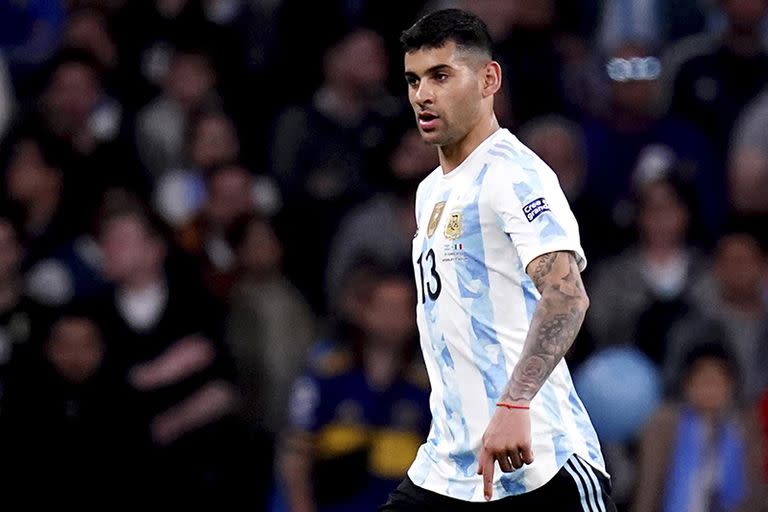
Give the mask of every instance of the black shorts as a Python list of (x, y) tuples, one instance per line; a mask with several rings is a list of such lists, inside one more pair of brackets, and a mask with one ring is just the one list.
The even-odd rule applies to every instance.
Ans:
[(610, 497), (610, 482), (602, 474), (574, 454), (554, 477), (543, 486), (530, 492), (490, 502), (468, 502), (447, 497), (427, 490), (417, 486), (407, 477), (390, 496), (388, 502), (380, 508), (378, 512), (460, 512), (478, 510), (484, 512), (536, 511), (557, 512), (616, 512), (616, 508)]

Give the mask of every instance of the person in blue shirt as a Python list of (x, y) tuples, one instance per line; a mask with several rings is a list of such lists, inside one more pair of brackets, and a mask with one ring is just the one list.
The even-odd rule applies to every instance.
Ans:
[(341, 342), (318, 344), (310, 354), (309, 369), (296, 382), (289, 406), (290, 422), (277, 459), (289, 509), (293, 512), (333, 512), (374, 510), (402, 480), (429, 428), (430, 418), (425, 374), (414, 355), (417, 349), (413, 303), (413, 288), (408, 277), (397, 274), (377, 273), (358, 280), (361, 300), (353, 321), (359, 334)]

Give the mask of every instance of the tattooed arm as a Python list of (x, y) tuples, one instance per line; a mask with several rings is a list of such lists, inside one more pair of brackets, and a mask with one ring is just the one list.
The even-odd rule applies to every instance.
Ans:
[(542, 296), (535, 311), (521, 357), (501, 398), (502, 401), (527, 405), (539, 390), (559, 362), (569, 349), (579, 331), (589, 304), (589, 300), (583, 286), (575, 256), (569, 252), (555, 252), (542, 255), (529, 264), (527, 271)]
[[(574, 254), (569, 252), (551, 252), (536, 258), (529, 264), (527, 271), (542, 296), (536, 308), (521, 356), (501, 397), (500, 401), (526, 408), (573, 343), (583, 321), (589, 302), (583, 286)], [(485, 498), (490, 500), (493, 488), (494, 463), (498, 462), (502, 471), (509, 472), (533, 461), (530, 420), (528, 410), (498, 408), (484, 434), (478, 464), (478, 474), (483, 475)]]

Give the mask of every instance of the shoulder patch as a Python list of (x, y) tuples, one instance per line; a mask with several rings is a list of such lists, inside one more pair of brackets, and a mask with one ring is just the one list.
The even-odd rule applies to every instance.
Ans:
[(538, 216), (547, 211), (551, 211), (545, 198), (541, 197), (533, 200), (523, 206), (522, 210), (528, 221), (531, 222), (537, 218)]

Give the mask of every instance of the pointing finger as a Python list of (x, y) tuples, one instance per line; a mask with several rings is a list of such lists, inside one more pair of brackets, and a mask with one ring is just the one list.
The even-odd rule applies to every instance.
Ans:
[(494, 471), (494, 460), (492, 457), (488, 457), (483, 468), (484, 496), (487, 501), (491, 501), (493, 489), (492, 491)]

